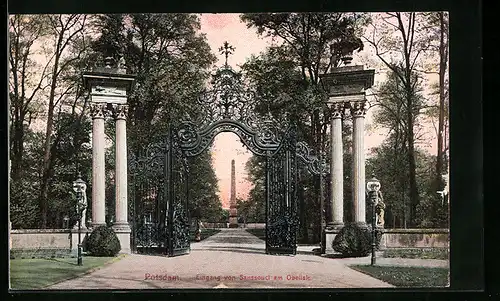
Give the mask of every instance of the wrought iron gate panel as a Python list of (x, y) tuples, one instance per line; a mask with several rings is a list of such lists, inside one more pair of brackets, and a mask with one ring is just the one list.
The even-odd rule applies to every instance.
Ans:
[(134, 153), (129, 154), (129, 164), (131, 180), (132, 192), (130, 196), (134, 205), (132, 229), (133, 233), (132, 238), (132, 247), (134, 251), (138, 253), (155, 254), (165, 254), (164, 226), (165, 204), (166, 200), (164, 196), (165, 186), (164, 178), (165, 172), (164, 160), (166, 148), (164, 143), (153, 143), (146, 146)]
[(189, 190), (188, 183), (189, 172), (187, 158), (179, 144), (179, 139), (172, 127), (169, 132), (168, 146), (166, 154), (166, 192), (165, 196), (167, 200), (166, 205), (166, 209), (167, 215), (166, 219), (167, 231), (167, 252), (168, 256), (176, 256), (190, 253), (190, 221), (188, 209)]
[(295, 129), (293, 126), (286, 134), (280, 146), (276, 152), (267, 157), (266, 172), (267, 191), (266, 243), (266, 253), (271, 254), (296, 254), (296, 245), (298, 224), (297, 207), (297, 162), (295, 136)]

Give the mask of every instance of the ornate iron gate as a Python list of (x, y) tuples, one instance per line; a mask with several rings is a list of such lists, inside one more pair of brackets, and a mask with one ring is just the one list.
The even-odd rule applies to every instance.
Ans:
[(129, 153), (129, 166), (131, 179), (130, 184), (131, 191), (130, 195), (133, 206), (131, 212), (133, 216), (132, 231), (132, 247), (134, 252), (148, 254), (166, 254), (166, 239), (165, 216), (166, 198), (165, 194), (166, 190), (165, 175), (166, 168), (165, 163), (166, 145), (163, 143), (153, 143), (145, 146), (136, 153)]
[(189, 193), (188, 181), (189, 169), (186, 156), (180, 146), (178, 138), (175, 131), (171, 128), (170, 130), (166, 155), (166, 203), (167, 253), (168, 256), (174, 256), (188, 254), (190, 251), (190, 220), (188, 207)]
[[(303, 145), (296, 142), (297, 131), (293, 119), (275, 120), (268, 110), (267, 115), (256, 115), (256, 94), (245, 87), (240, 74), (234, 71), (226, 64), (214, 74), (212, 84), (214, 88), (202, 94), (198, 101), (200, 112), (195, 113), (196, 118), (185, 118), (172, 125), (167, 134), (166, 141), (146, 148), (141, 154), (130, 154), (134, 189), (133, 197), (134, 203), (134, 251), (141, 253), (160, 254), (173, 256), (190, 253), (190, 235), (189, 231), (190, 219), (188, 211), (189, 194), (188, 183), (189, 169), (187, 158), (199, 155), (211, 145), (216, 135), (222, 132), (234, 132), (254, 155), (266, 156), (266, 254), (296, 254), (296, 247), (298, 223), (297, 206), (297, 154), (305, 161)], [(145, 204), (150, 204), (151, 210), (145, 210)]]
[(271, 254), (296, 254), (296, 245), (298, 224), (297, 207), (297, 168), (295, 134), (295, 127), (290, 128), (277, 151), (267, 158), (266, 175), (266, 208), (266, 253)]

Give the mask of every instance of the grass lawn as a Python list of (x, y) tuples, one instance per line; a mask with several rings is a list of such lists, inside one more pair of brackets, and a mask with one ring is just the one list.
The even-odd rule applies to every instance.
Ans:
[[(201, 232), (201, 240), (203, 240), (211, 236), (220, 232), (222, 230), (218, 229), (202, 229)], [(193, 230), (191, 233), (190, 231), (191, 242), (195, 242), (195, 233)]]
[(14, 259), (10, 260), (10, 276), (12, 289), (40, 289), (59, 282), (65, 280), (74, 278), (92, 269), (99, 267), (120, 257), (85, 257), (83, 259), (83, 265), (78, 267), (76, 258), (63, 258), (41, 259)]
[(246, 229), (246, 231), (256, 236), (260, 239), (265, 240), (265, 229)]
[(449, 269), (440, 267), (412, 267), (390, 266), (380, 266), (358, 265), (352, 265), (351, 268), (358, 271), (369, 275), (398, 287), (444, 287), (448, 285), (448, 279)]

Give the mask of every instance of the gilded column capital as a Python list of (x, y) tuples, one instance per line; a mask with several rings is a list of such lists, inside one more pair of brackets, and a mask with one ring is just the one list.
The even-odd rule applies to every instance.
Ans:
[(357, 117), (364, 117), (367, 111), (366, 105), (366, 101), (357, 101), (355, 102), (351, 102), (350, 105), (350, 109), (352, 117), (356, 118)]
[(114, 104), (112, 108), (114, 118), (117, 120), (122, 119), (122, 120), (126, 120), (128, 113), (128, 105)]
[(92, 119), (104, 119), (108, 114), (107, 106), (106, 103), (91, 103), (90, 106), (90, 111)]

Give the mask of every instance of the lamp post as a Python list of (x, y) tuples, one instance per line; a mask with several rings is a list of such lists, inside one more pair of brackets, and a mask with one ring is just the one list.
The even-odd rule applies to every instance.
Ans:
[(83, 265), (82, 260), (82, 255), (81, 232), (81, 226), (82, 214), (86, 207), (84, 196), (84, 192), (86, 188), (86, 184), (81, 178), (80, 172), (77, 179), (73, 183), (73, 190), (75, 191), (77, 199), (77, 204), (76, 211), (77, 209), (78, 227), (78, 242), (77, 259), (77, 263), (79, 266)]
[(372, 178), (368, 180), (366, 185), (369, 195), (372, 207), (372, 222), (371, 220), (372, 227), (371, 232), (372, 230), (371, 253), (371, 264), (372, 266), (376, 264), (376, 257), (375, 253), (376, 245), (376, 208), (378, 201), (378, 192), (381, 186), (380, 181), (376, 178), (374, 174), (372, 174)]

